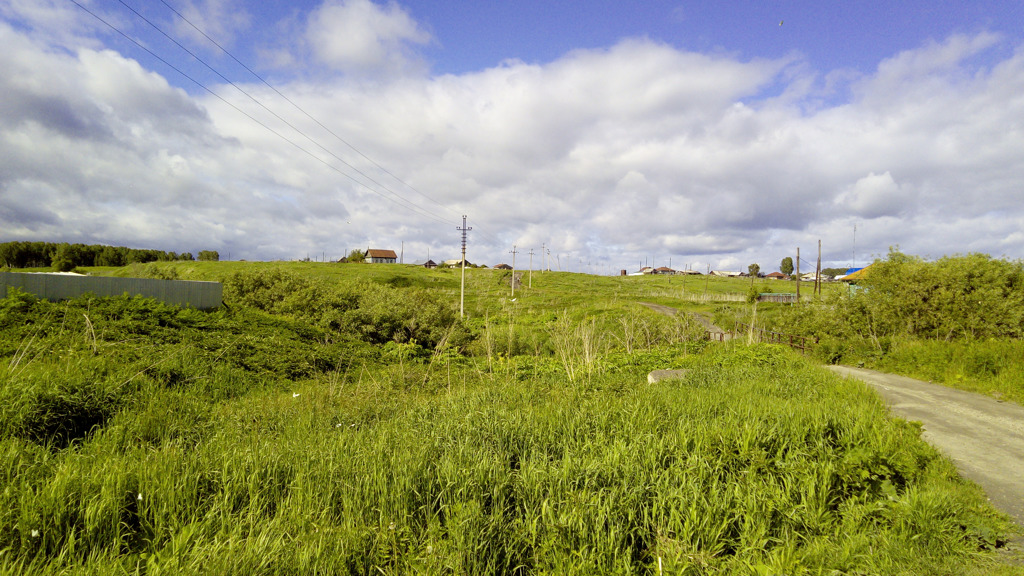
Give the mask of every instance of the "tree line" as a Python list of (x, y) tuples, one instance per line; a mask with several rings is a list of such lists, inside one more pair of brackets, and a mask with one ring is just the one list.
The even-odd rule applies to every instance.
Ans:
[[(144, 263), (158, 261), (192, 261), (197, 259), (189, 252), (178, 253), (149, 249), (137, 249), (120, 246), (98, 245), (89, 245), (77, 243), (59, 243), (35, 241), (13, 241), (0, 244), (0, 266), (8, 268), (33, 268), (50, 267), (58, 271), (69, 271), (79, 266), (124, 266), (134, 263)], [(219, 252), (204, 250), (198, 253), (198, 260), (219, 261)]]

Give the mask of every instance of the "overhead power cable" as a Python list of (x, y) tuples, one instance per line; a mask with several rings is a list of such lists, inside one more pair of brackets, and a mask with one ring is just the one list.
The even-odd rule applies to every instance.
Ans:
[(319, 157), (287, 137), (226, 100), (206, 86), (166, 60), (100, 16), (81, 4), (76, 0), (68, 0), (126, 39), (133, 44), (219, 100), (289, 144), (332, 170), (385, 199), (424, 216), (446, 224), (451, 222), (414, 206), (406, 206), (372, 188)]
[[(332, 157), (382, 189), (392, 194), (398, 203), (421, 214), (428, 211), (421, 209), (414, 204), (322, 145), (304, 132), (279, 115), (221, 73), (208, 63), (168, 34), (157, 25), (122, 0), (117, 1), (154, 29), (227, 83), (244, 95), (250, 100), (306, 139), (325, 153)], [(432, 217), (441, 222), (450, 223), (440, 216), (431, 213)], [(363, 183), (358, 183), (371, 190), (372, 188)], [(190, 78), (194, 82), (198, 82)]]
[(280, 91), (205, 32), (164, 0), (159, 1), (191, 27), (253, 76), (321, 128), (368, 162), (403, 185), (407, 188), (444, 209), (451, 211), (448, 207), (404, 181), (355, 147)]

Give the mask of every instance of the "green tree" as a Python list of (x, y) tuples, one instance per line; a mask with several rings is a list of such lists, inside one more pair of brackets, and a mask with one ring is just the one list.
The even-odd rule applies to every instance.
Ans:
[(365, 262), (365, 253), (358, 249), (353, 249), (349, 254), (347, 258), (348, 262), (355, 263), (360, 263)]
[(794, 269), (793, 257), (788, 257), (783, 258), (780, 265), (780, 270), (783, 274), (790, 275), (793, 273)]
[(51, 264), (54, 270), (60, 272), (67, 272), (73, 270), (76, 265), (76, 249), (71, 245), (67, 243), (62, 243), (57, 246), (56, 251), (52, 259)]
[(219, 261), (219, 252), (215, 251), (203, 250), (198, 253), (198, 261)]

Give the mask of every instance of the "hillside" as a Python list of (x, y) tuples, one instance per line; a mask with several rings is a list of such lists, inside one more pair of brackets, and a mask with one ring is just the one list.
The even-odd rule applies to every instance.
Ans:
[[(766, 345), (710, 344), (691, 316), (659, 316), (636, 303), (641, 300), (715, 314), (730, 300), (744, 300), (750, 280), (608, 277), (537, 271), (512, 300), (506, 274), (491, 270), (467, 270), (466, 320), (458, 319), (459, 272), (408, 267), (303, 263), (167, 262), (103, 272), (225, 281), (225, 309), (204, 313), (137, 298), (85, 298), (53, 304), (15, 293), (0, 302), (1, 437), (4, 461), (0, 543), (2, 573), (394, 573), (525, 574), (558, 573), (816, 574), (821, 573), (920, 574), (1014, 573), (991, 552), (1003, 545), (1012, 528), (942, 456), (921, 441), (918, 427), (890, 418), (882, 402), (862, 385), (840, 379), (787, 349)], [(687, 378), (646, 384), (646, 373), (655, 368), (688, 368)]]

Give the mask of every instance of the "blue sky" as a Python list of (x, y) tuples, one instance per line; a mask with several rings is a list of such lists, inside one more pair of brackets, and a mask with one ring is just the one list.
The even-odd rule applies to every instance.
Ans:
[[(333, 0), (252, 3), (239, 0), (165, 0), (274, 86), (262, 85), (158, 0), (78, 0), (84, 7), (207, 87), (200, 88), (69, 0), (11, 0), (0, 6), (0, 69), (0, 224), (0, 238), (106, 243), (184, 251), (215, 249), (239, 259), (291, 259), (322, 253), (333, 259), (353, 248), (406, 246), (407, 261), (457, 256), (460, 215), (471, 217), (470, 259), (493, 265), (505, 259), (511, 246), (550, 250), (595, 272), (635, 268), (642, 262), (739, 270), (756, 261), (768, 272), (800, 245), (806, 254), (821, 238), (826, 264), (846, 265), (884, 254), (891, 246), (929, 257), (976, 251), (1019, 259), (1024, 251), (1024, 2), (476, 2)], [(245, 94), (183, 52), (175, 41), (205, 60)], [(131, 6), (174, 40), (168, 40), (125, 6)]]
[(759, 1), (712, 2), (644, 2), (599, 1), (531, 2), (405, 2), (413, 16), (421, 16), (438, 39), (437, 47), (426, 52), (435, 59), (436, 71), (460, 73), (488, 67), (508, 58), (518, 58), (530, 63), (551, 61), (574, 49), (607, 47), (626, 37), (646, 37), (686, 50), (729, 53), (741, 58), (780, 58), (796, 52), (805, 57), (810, 66), (824, 71), (846, 68), (869, 72), (883, 59), (931, 40), (940, 40), (952, 34), (996, 31), (1021, 36), (1024, 13), (1020, 2), (973, 2), (951, 1), (919, 2), (781, 2)]

